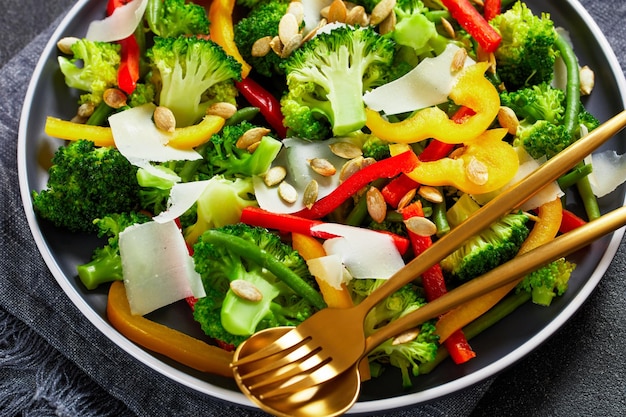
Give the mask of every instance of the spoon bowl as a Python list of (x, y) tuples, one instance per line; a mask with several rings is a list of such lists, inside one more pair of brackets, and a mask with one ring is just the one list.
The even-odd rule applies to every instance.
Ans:
[[(343, 414), (354, 405), (360, 395), (360, 373), (356, 365), (325, 382), (290, 394), (261, 400), (248, 389), (249, 378), (244, 382), (240, 375), (244, 375), (249, 372), (245, 365), (233, 367), (234, 379), (242, 392), (264, 411), (279, 417), (300, 417), (323, 416), (331, 417)], [(241, 345), (235, 352), (233, 360), (237, 360), (239, 356), (244, 357), (270, 344), (294, 328), (286, 326), (266, 329), (256, 333), (249, 338), (246, 343)]]

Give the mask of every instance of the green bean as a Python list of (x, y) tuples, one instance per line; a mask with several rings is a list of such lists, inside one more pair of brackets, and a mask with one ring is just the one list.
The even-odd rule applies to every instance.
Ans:
[(237, 125), (244, 121), (251, 121), (255, 117), (256, 117), (260, 110), (258, 107), (248, 106), (250, 107), (244, 107), (236, 111), (231, 117), (226, 120), (225, 125), (230, 126)]

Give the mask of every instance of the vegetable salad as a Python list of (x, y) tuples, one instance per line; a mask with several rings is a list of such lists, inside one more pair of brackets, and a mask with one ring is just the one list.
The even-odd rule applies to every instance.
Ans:
[[(556, 27), (548, 14), (532, 11), (523, 1), (415, 0), (218, 0), (194, 3), (181, 0), (107, 0), (102, 19), (90, 23), (86, 34), (59, 40), (59, 69), (76, 104), (76, 115), (64, 119), (48, 116), (45, 128), (48, 135), (62, 140), (51, 162), (47, 187), (32, 192), (35, 213), (58, 228), (100, 235), (103, 244), (76, 271), (85, 288), (109, 287), (107, 315), (113, 326), (134, 342), (202, 371), (229, 376), (232, 351), (251, 334), (268, 327), (297, 325), (323, 307), (346, 308), (357, 304), (411, 260), (509, 186), (600, 124), (585, 108), (585, 97), (593, 91), (593, 69), (581, 67), (565, 30)], [(365, 319), (367, 334), (499, 265), (599, 216), (597, 198), (611, 192), (619, 183), (599, 186), (593, 176), (593, 159), (589, 158), (524, 204), (510, 212), (373, 309)], [(527, 301), (546, 307), (566, 290), (575, 264), (562, 258), (535, 271), (521, 281), (470, 301), (457, 309), (386, 342), (372, 351), (363, 379), (374, 378), (390, 366), (399, 368), (405, 389), (448, 357), (460, 365), (481, 354), (471, 349), (471, 338)], [(146, 314), (182, 300), (189, 304), (189, 314), (208, 337), (201, 341), (147, 319)], [(581, 217), (563, 208), (565, 193), (578, 193), (586, 213)]]

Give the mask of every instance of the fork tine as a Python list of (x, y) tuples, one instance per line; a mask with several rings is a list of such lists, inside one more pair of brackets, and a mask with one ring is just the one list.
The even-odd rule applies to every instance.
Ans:
[(278, 387), (292, 379), (299, 376), (304, 377), (308, 374), (315, 371), (320, 367), (325, 365), (332, 359), (327, 355), (322, 354), (321, 349), (317, 349), (301, 361), (298, 361), (278, 369), (279, 372), (276, 372), (271, 375), (265, 377), (258, 382), (248, 385), (248, 389), (252, 392), (261, 390), (262, 389), (273, 385)]
[[(320, 348), (314, 345), (313, 340), (309, 340), (309, 342), (294, 349), (290, 349), (285, 355), (277, 359), (270, 361), (268, 358), (268, 364), (264, 366), (261, 366), (247, 373), (245, 365), (239, 369), (239, 376), (241, 380), (246, 380), (255, 378), (260, 376), (271, 377), (266, 375), (266, 374), (284, 367), (306, 361), (309, 358), (319, 352)], [(278, 371), (273, 374), (278, 375)]]
[(233, 367), (239, 367), (259, 360), (266, 359), (277, 354), (292, 351), (307, 343), (310, 338), (303, 335), (296, 329), (293, 329), (288, 332), (276, 340), (251, 354), (238, 359), (230, 364)]
[(281, 396), (287, 395), (319, 384), (335, 378), (338, 374), (331, 365), (332, 361), (332, 357), (328, 357), (325, 361), (323, 361), (312, 368), (312, 371), (302, 378), (294, 382), (290, 382), (290, 380), (278, 387), (263, 393), (255, 394), (260, 400), (266, 400)]

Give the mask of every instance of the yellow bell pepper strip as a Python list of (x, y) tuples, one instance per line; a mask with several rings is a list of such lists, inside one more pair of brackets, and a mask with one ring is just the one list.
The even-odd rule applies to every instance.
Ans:
[(214, 115), (207, 115), (199, 123), (181, 128), (176, 128), (167, 144), (175, 148), (182, 149), (192, 149), (208, 141), (212, 135), (218, 133), (225, 124), (225, 120), (223, 117)]
[[(436, 324), (436, 332), (440, 338), (440, 344), (457, 330), (471, 322), (489, 310), (515, 288), (519, 280), (469, 301), (441, 316)], [(533, 228), (524, 242), (518, 254), (520, 255), (551, 241), (558, 233), (562, 217), (562, 204), (558, 198), (550, 202), (546, 203), (539, 207), (537, 216), (537, 220)]]
[(179, 331), (131, 313), (128, 303), (124, 284), (120, 281), (114, 281), (109, 290), (106, 313), (113, 327), (130, 340), (141, 346), (170, 358), (182, 364), (197, 370), (228, 377), (233, 377), (232, 370), (230, 366), (233, 354), (222, 349), (190, 336)]
[[(511, 181), (519, 167), (519, 160), (516, 152), (510, 144), (502, 140), (506, 134), (506, 129), (499, 128), (486, 131), (464, 147), (462, 153), (434, 161), (420, 162), (415, 169), (406, 174), (412, 179), (421, 184), (433, 186), (453, 186), (463, 192), (470, 194), (483, 194), (499, 189)], [(392, 155), (405, 150), (409, 145), (395, 144), (390, 147)]]
[[(316, 277), (321, 293), (329, 308), (349, 308), (353, 306), (353, 302), (349, 291), (346, 285), (342, 284), (341, 289), (337, 289), (331, 286), (324, 280)], [(326, 252), (320, 242), (315, 238), (304, 234), (292, 233), (292, 247), (306, 260), (326, 256)], [(367, 360), (360, 362), (359, 367), (361, 381), (365, 381), (371, 379), (369, 364)]]
[[(63, 120), (49, 116), (46, 120), (45, 128), (44, 129), (46, 134), (52, 137), (68, 140), (76, 140), (85, 139), (93, 141), (96, 146), (115, 146), (112, 130), (108, 127), (89, 125)], [(202, 121), (195, 125), (178, 128), (171, 134), (168, 145), (181, 149), (190, 149), (200, 145), (208, 141), (212, 135), (220, 131), (226, 120), (220, 116), (210, 115), (206, 115)]]
[(252, 68), (242, 57), (234, 40), (234, 29), (232, 16), (235, 4), (235, 0), (213, 0), (209, 7), (208, 13), (210, 22), (210, 38), (224, 49), (226, 53), (236, 59), (242, 66), (242, 78), (246, 78)]
[(68, 140), (74, 140), (87, 139), (93, 141), (96, 146), (115, 146), (113, 136), (110, 128), (106, 127), (76, 123), (64, 120), (54, 117), (48, 116), (45, 125), (44, 130), (46, 134), (52, 137)]
[[(315, 277), (323, 297), (329, 307), (334, 308), (348, 308), (353, 306), (352, 298), (345, 284), (342, 285), (340, 290), (332, 286), (325, 280), (318, 277)], [(326, 252), (321, 244), (316, 238), (298, 233), (292, 233), (292, 247), (306, 260), (308, 260), (326, 256)]]
[(497, 90), (483, 74), (490, 64), (482, 62), (464, 68), (449, 96), (455, 103), (473, 110), (475, 114), (464, 119), (463, 123), (459, 123), (449, 118), (447, 114), (436, 106), (419, 110), (408, 118), (400, 122), (390, 122), (386, 120), (376, 111), (366, 108), (366, 126), (371, 130), (372, 134), (386, 141), (397, 143), (414, 143), (430, 138), (435, 138), (442, 142), (452, 144), (467, 143), (482, 134), (491, 124), (496, 117), (500, 107), (500, 98)]

